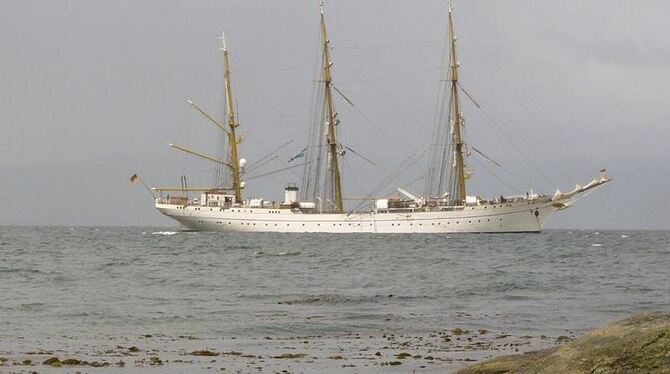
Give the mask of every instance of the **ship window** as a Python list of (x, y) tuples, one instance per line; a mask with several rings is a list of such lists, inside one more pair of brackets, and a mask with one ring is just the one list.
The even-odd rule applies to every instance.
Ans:
[(481, 222), (481, 220), (478, 220), (478, 222)]
[(456, 224), (459, 224), (459, 221), (456, 221)]
[(471, 219), (470, 221), (469, 219), (468, 223), (472, 223)]

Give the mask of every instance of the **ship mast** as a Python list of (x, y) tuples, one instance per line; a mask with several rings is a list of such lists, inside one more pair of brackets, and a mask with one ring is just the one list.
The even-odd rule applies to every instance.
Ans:
[(337, 123), (336, 113), (334, 106), (332, 88), (332, 77), (331, 70), (332, 62), (330, 59), (329, 41), (326, 28), (323, 6), (323, 1), (320, 2), (321, 25), (321, 29), (323, 49), (323, 65), (326, 113), (328, 150), (329, 154), (330, 169), (335, 195), (335, 200), (336, 208), (338, 213), (343, 213), (343, 205), (341, 181), (341, 177), (339, 167), (339, 158), (340, 154), (338, 150), (337, 133), (336, 129)]
[(456, 48), (456, 37), (454, 29), (452, 11), (452, 5), (450, 1), (449, 6), (449, 29), (450, 47), (451, 51), (450, 56), (450, 70), (451, 92), (452, 96), (451, 105), (453, 135), (454, 153), (454, 170), (456, 178), (455, 184), (452, 188), (452, 197), (456, 203), (464, 203), (466, 199), (466, 189), (464, 165), (463, 146), (462, 134), (461, 134), (463, 119), (460, 105), (458, 87), (458, 73), (459, 63), (457, 59)]
[(230, 76), (230, 66), (227, 46), (224, 33), (221, 37), (222, 45), (224, 68), (224, 86), (227, 109), (227, 115), (229, 130), (227, 134), (230, 147), (228, 165), (232, 169), (233, 184), (233, 188), (235, 195), (235, 199), (237, 203), (242, 202), (242, 198), (240, 174), (240, 166), (238, 154), (238, 147), (239, 141), (236, 135), (236, 129), (239, 125), (236, 120)]

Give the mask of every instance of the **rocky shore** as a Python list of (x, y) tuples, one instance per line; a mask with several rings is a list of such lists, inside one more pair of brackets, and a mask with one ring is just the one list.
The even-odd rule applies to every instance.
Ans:
[(133, 336), (110, 335), (89, 339), (77, 337), (25, 338), (0, 339), (0, 372), (17, 373), (105, 372), (116, 371), (147, 373), (216, 372), (237, 373), (260, 372), (289, 373), (359, 373), (454, 373), (462, 374), (593, 373), (670, 373), (670, 314), (641, 314), (597, 329), (575, 340), (575, 334), (569, 331), (557, 336), (517, 334), (501, 331), (460, 327), (452, 327), (428, 333), (414, 334), (393, 333), (369, 334), (352, 333), (327, 336), (270, 336), (253, 338), (233, 337), (202, 337), (187, 335), (172, 336), (158, 333)]
[(531, 373), (535, 374), (568, 373), (580, 374), (585, 373), (620, 374), (651, 373), (670, 373), (670, 313), (655, 313), (653, 314), (640, 314), (599, 328), (569, 343), (549, 349), (520, 354), (497, 357), (458, 371), (457, 374), (474, 374)]

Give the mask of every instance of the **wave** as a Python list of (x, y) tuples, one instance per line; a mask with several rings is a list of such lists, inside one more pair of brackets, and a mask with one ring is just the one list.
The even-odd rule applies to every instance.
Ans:
[(304, 305), (308, 304), (317, 305), (339, 305), (346, 304), (350, 305), (363, 304), (371, 302), (378, 302), (383, 299), (394, 300), (407, 300), (423, 298), (419, 296), (399, 296), (391, 294), (383, 295), (378, 294), (374, 295), (358, 296), (354, 296), (335, 294), (321, 294), (319, 295), (307, 295), (293, 299), (285, 300), (278, 302), (278, 304), (289, 305)]
[(158, 235), (169, 236), (177, 234), (179, 232), (173, 231), (160, 231), (156, 232), (152, 232), (152, 235)]
[(255, 251), (254, 250), (253, 255), (258, 257), (263, 256), (297, 256), (301, 254), (302, 253), (298, 251), (290, 252), (286, 252), (270, 253), (266, 253), (262, 251)]

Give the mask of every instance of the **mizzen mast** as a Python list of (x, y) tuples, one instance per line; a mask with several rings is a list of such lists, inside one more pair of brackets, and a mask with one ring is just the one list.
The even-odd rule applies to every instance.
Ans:
[(339, 165), (339, 161), (340, 151), (338, 150), (337, 133), (336, 127), (338, 123), (337, 115), (335, 111), (332, 90), (332, 78), (331, 67), (333, 63), (330, 58), (330, 49), (325, 20), (323, 6), (323, 1), (320, 2), (321, 25), (321, 29), (323, 49), (323, 67), (326, 111), (327, 133), (327, 138), (331, 178), (331, 183), (333, 184), (336, 209), (337, 213), (343, 213), (343, 204), (341, 180)]
[(454, 146), (454, 162), (452, 172), (450, 187), (450, 193), (454, 203), (464, 203), (466, 199), (465, 167), (464, 164), (463, 147), (462, 130), (463, 118), (460, 105), (458, 86), (458, 75), (459, 63), (457, 59), (456, 48), (456, 37), (454, 29), (452, 11), (452, 5), (450, 1), (449, 8), (449, 26), (448, 24), (450, 43), (450, 70), (451, 92), (451, 118), (453, 134), (452, 138)]
[(228, 164), (232, 171), (232, 178), (233, 188), (235, 195), (236, 202), (240, 203), (242, 200), (242, 188), (240, 176), (240, 164), (238, 154), (238, 148), (239, 140), (236, 134), (236, 129), (239, 125), (235, 112), (230, 76), (230, 67), (228, 50), (224, 34), (221, 35), (224, 67), (224, 86), (227, 109), (227, 117), (229, 129), (227, 132), (229, 147), (229, 155)]

